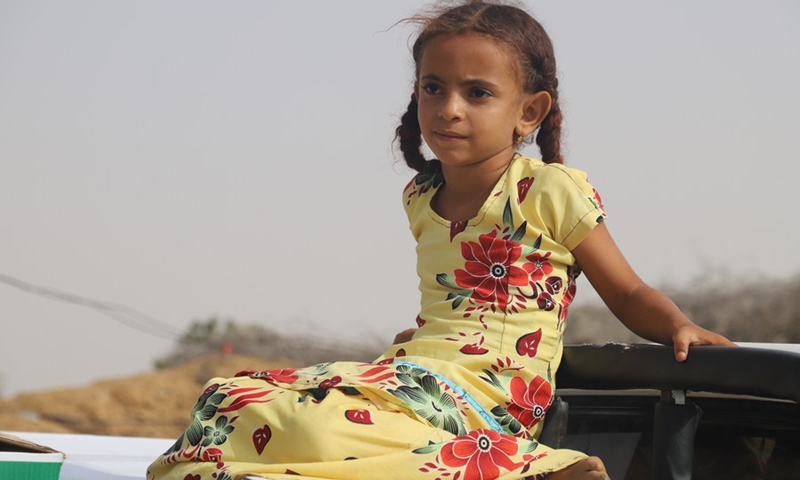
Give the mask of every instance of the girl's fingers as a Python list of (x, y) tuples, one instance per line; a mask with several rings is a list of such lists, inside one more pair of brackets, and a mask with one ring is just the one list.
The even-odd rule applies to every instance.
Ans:
[(696, 327), (695, 325), (679, 328), (673, 339), (674, 352), (676, 360), (683, 363), (688, 357), (689, 345), (701, 343), (696, 332), (694, 331)]
[(680, 362), (684, 362), (688, 357), (688, 352), (689, 342), (674, 342), (674, 351), (676, 360)]
[(683, 327), (677, 331), (673, 340), (675, 357), (677, 361), (682, 362), (688, 358), (688, 353), (690, 345), (738, 346), (725, 337), (709, 331), (695, 325), (691, 326)]

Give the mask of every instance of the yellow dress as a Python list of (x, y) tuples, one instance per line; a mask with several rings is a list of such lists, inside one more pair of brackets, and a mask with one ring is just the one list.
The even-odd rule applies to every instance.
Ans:
[(452, 223), (438, 216), (429, 204), (442, 182), (440, 175), (417, 174), (402, 193), (417, 248), (421, 296), (418, 329), (410, 342), (393, 346), (373, 363), (333, 362), (300, 369), (241, 372), (230, 379), (212, 378), (191, 413), (190, 425), (174, 446), (154, 461), (147, 471), (147, 479), (226, 480), (251, 475), (277, 479), (456, 480), (520, 479), (559, 470), (585, 457), (581, 452), (555, 450), (537, 442), (542, 419), (552, 401), (555, 373), (561, 359), (563, 331), (567, 308), (574, 295), (578, 270), (571, 252), (604, 217), (599, 197), (580, 171), (516, 155), (473, 220)]

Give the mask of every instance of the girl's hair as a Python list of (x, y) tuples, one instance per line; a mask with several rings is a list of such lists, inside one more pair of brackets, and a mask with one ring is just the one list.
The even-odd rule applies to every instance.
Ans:
[[(418, 77), (419, 64), (424, 48), (430, 40), (439, 35), (477, 33), (488, 35), (510, 47), (519, 60), (523, 91), (530, 93), (545, 91), (552, 97), (551, 109), (540, 125), (536, 140), (541, 152), (542, 160), (547, 163), (563, 163), (560, 145), (562, 116), (558, 101), (558, 85), (554, 52), (551, 40), (541, 25), (525, 11), (513, 6), (489, 3), (484, 0), (472, 0), (451, 8), (446, 9), (433, 16), (423, 16), (411, 17), (408, 21), (422, 24), (423, 28), (413, 45), (412, 52)], [(442, 167), (437, 160), (427, 161), (420, 149), (422, 141), (420, 126), (418, 122), (416, 97), (413, 93), (406, 112), (401, 118), (401, 124), (397, 127), (395, 138), (408, 166), (419, 172), (439, 171)]]

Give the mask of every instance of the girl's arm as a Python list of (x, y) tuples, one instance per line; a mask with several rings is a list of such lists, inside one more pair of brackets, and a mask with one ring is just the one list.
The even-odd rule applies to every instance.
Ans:
[(677, 361), (683, 361), (687, 358), (689, 345), (721, 345), (732, 346), (736, 345), (724, 337), (697, 326), (682, 313), (672, 301), (663, 294), (644, 283), (632, 269), (611, 237), (605, 224), (601, 223), (572, 251), (578, 263), (592, 285), (609, 308), (626, 327), (638, 335), (652, 341), (673, 346)]

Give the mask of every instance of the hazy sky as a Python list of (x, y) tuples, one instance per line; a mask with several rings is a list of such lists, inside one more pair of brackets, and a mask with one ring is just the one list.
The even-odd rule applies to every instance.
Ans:
[[(182, 331), (191, 320), (217, 315), (293, 333), (311, 331), (331, 339), (388, 343), (396, 332), (412, 325), (418, 304), (412, 242), (399, 194), (411, 175), (391, 149), (392, 133), (411, 93), (412, 67), (408, 47), (415, 28), (391, 25), (421, 9), (422, 1), (209, 2), (205, 1), (0, 0), (0, 274), (83, 296), (128, 305)], [(699, 277), (789, 276), (800, 272), (797, 183), (800, 176), (800, 3), (793, 1), (615, 1), (526, 2), (553, 37), (560, 69), (568, 165), (588, 171), (608, 210), (610, 230), (642, 278), (653, 284), (682, 284)], [(168, 336), (143, 333), (85, 307), (50, 300), (0, 283), (0, 314), (3, 324), (0, 370), (3, 394), (68, 385), (147, 370), (172, 344)]]

